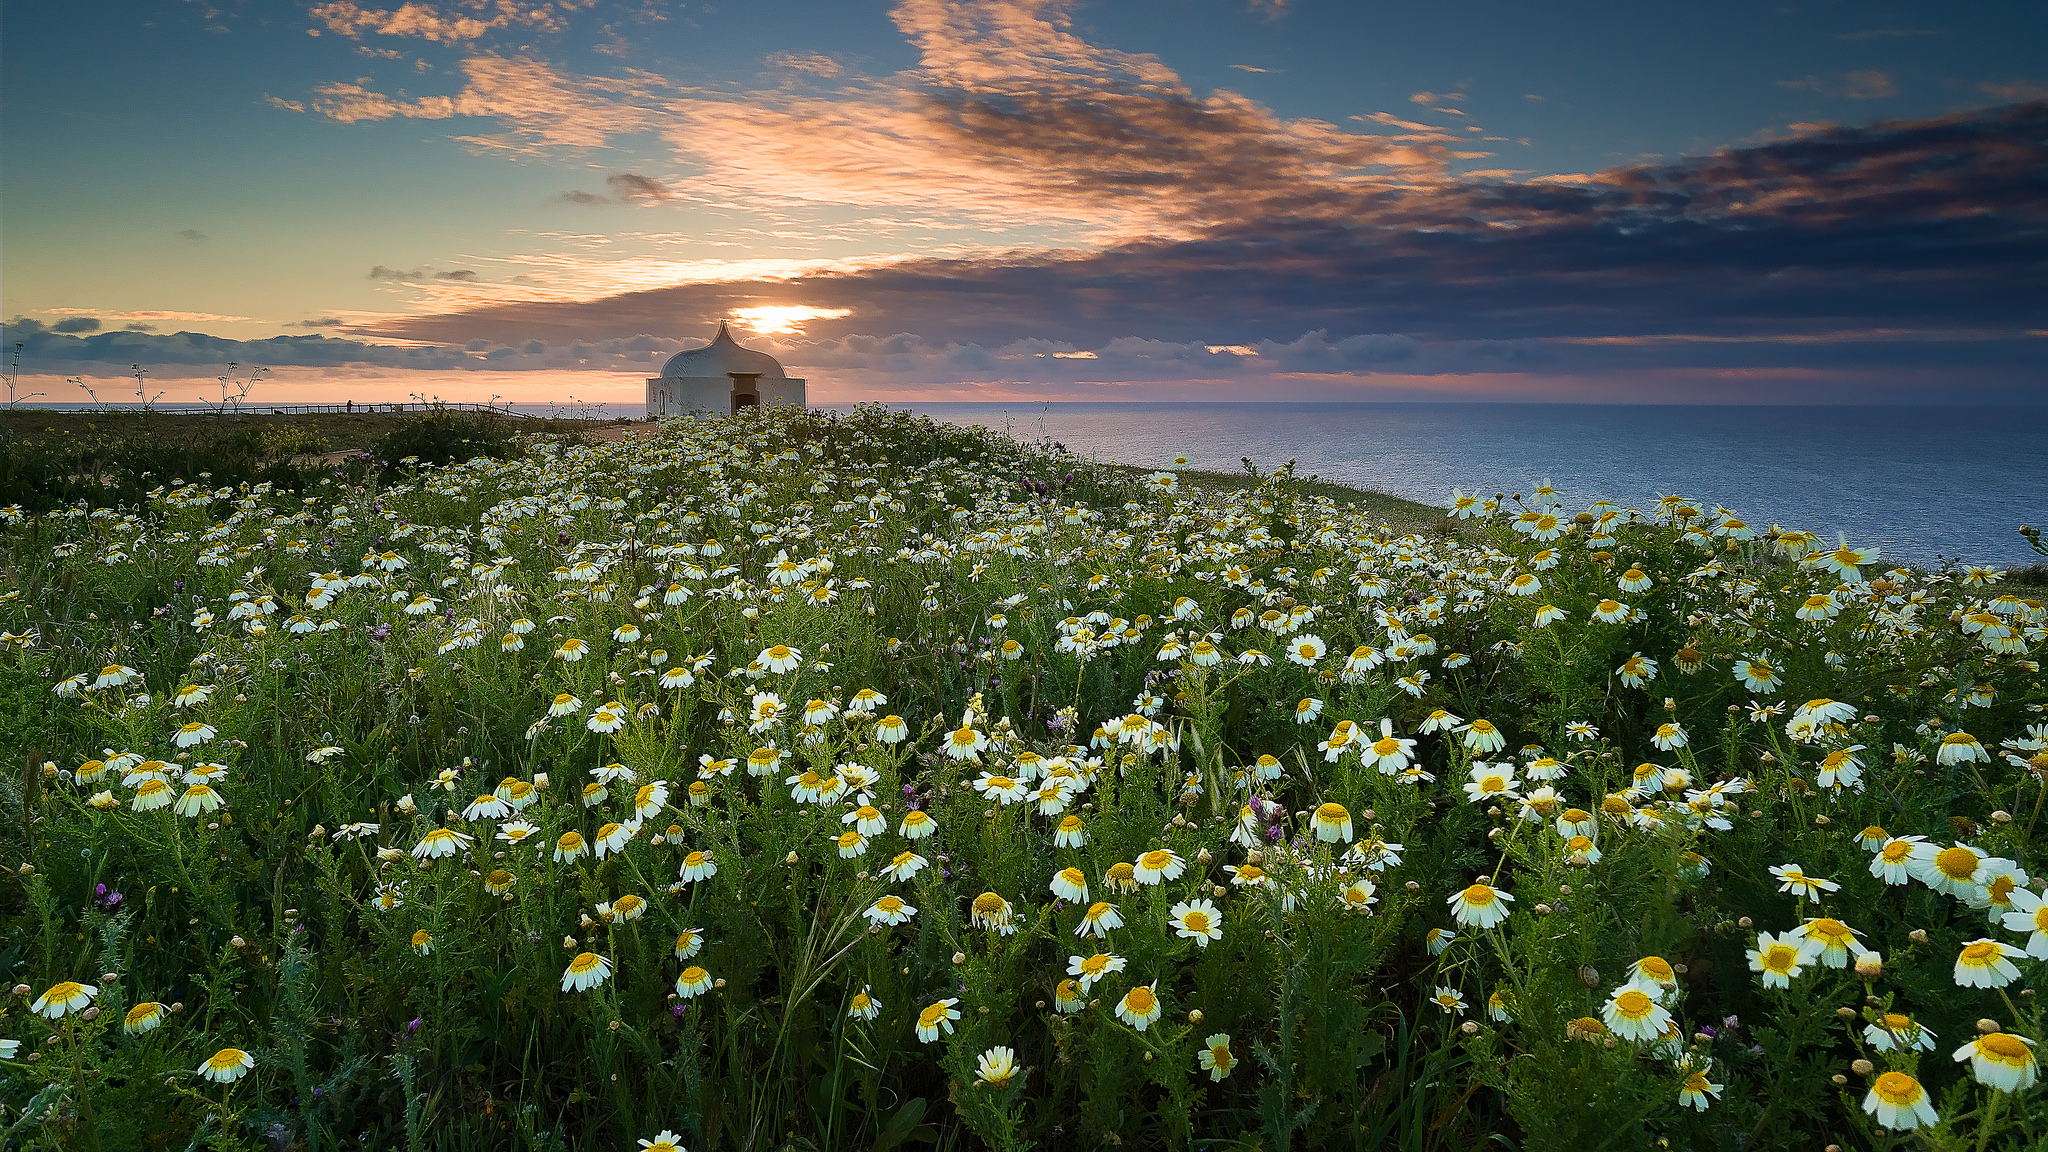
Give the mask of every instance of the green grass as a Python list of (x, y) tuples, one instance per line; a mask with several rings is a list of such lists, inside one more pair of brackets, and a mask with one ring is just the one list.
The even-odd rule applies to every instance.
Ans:
[[(0, 1009), (0, 1147), (633, 1149), (671, 1130), (691, 1149), (1132, 1147), (1172, 1149), (2042, 1147), (2041, 1088), (1996, 1095), (1948, 1056), (1983, 1020), (2040, 1041), (2039, 958), (1995, 989), (1955, 981), (1966, 942), (2029, 940), (1929, 882), (1884, 883), (1859, 840), (1869, 826), (1982, 852), (1984, 882), (2045, 869), (2041, 608), (1951, 573), (1830, 569), (1769, 543), (1697, 534), (1676, 506), (1604, 522), (1508, 507), (1469, 521), (1292, 474), (1153, 476), (923, 419), (871, 409), (675, 423), (632, 443), (525, 436), (451, 466), (325, 467), (279, 482), (155, 478), (137, 496), (6, 512), (0, 543), (0, 987), (28, 986)], [(1752, 950), (1825, 914), (1883, 954), (1879, 974), (1810, 961), (1784, 990), (1758, 980)], [(1674, 965), (1669, 1043), (1616, 1037), (1598, 1022), (1646, 957)], [(1909, 1074), (1929, 1092), (1941, 1125), (1897, 1138), (1861, 1106), (1878, 1072)], [(1124, 921), (1098, 942), (1051, 882), (1069, 867)], [(1939, 1037), (1933, 1052), (1884, 1052), (1865, 1035), (1885, 1010), (1907, 1014)], [(91, 1015), (36, 1016), (34, 1001), (65, 980), (95, 985)], [(1488, 928), (1452, 904), (1481, 881), (1514, 899)], [(1074, 1002), (1069, 967), (1101, 950), (1123, 961)], [(256, 1061), (230, 1085), (194, 1073), (226, 1046)], [(1803, 900), (1769, 871), (1791, 863), (1840, 887)], [(1162, 1008), (1141, 1030), (1115, 1011), (1144, 986)], [(563, 987), (584, 952), (611, 965), (595, 988)], [(1849, 704), (1820, 727), (1787, 725), (1802, 702)], [(951, 1032), (921, 1040), (918, 1016), (950, 998)], [(131, 1036), (121, 1022), (140, 1004), (162, 1004), (161, 1026)], [(1221, 919), (1217, 939), (1180, 927), (1201, 900)], [(1023, 1072), (996, 1083), (977, 1070), (1001, 1046)], [(1719, 1088), (1703, 1111), (1679, 1097), (1695, 1070)], [(900, 925), (869, 919), (884, 894), (918, 909)], [(419, 444), (460, 448), (470, 431), (427, 424)], [(1740, 661), (1769, 662), (1773, 691), (1744, 687)], [(938, 823), (929, 840), (900, 831), (913, 806)], [(1177, 858), (1150, 884), (1134, 870), (1160, 849)], [(1410, 750), (1361, 757), (1383, 727)], [(905, 850), (926, 860), (912, 877), (883, 874)], [(481, 798), (504, 791), (531, 833)], [(1031, 777), (1018, 804), (989, 776)], [(1198, 1064), (1219, 1035), (1227, 1076)]]

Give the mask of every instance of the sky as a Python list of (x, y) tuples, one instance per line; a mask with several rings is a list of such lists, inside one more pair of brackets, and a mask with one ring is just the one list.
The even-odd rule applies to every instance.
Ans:
[(667, 354), (708, 340), (720, 319), (810, 382), (811, 400), (1499, 400), (1572, 402), (2048, 404), (2048, 14), (2037, 2), (1750, 3), (1302, 0), (761, 0), (717, 5), (646, 0), (134, 0), (73, 5), (3, 0), (0, 19), (0, 316), (15, 398), (198, 401), (238, 387), (269, 403), (407, 399), (634, 402)]

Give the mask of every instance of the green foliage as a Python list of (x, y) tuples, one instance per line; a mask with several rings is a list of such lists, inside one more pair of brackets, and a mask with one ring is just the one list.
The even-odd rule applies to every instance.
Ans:
[[(1675, 501), (1648, 511), (1507, 506), (1431, 535), (1399, 534), (1285, 467), (1231, 485), (1092, 465), (993, 433), (868, 408), (850, 416), (761, 409), (613, 446), (507, 436), (432, 412), (377, 447), (394, 466), (282, 484), (161, 473), (130, 502), (9, 511), (0, 533), (0, 862), (0, 979), (30, 987), (1, 1012), (0, 1131), (20, 1147), (631, 1148), (669, 1130), (691, 1148), (1731, 1148), (1887, 1145), (1862, 1102), (1877, 1071), (1911, 1073), (1941, 1113), (1926, 1142), (1941, 1148), (2041, 1146), (2040, 1089), (1994, 1094), (1946, 1054), (1985, 1018), (2039, 1040), (2038, 957), (1970, 900), (1872, 873), (1867, 827), (1975, 846), (2004, 876), (2042, 867), (2041, 608), (1967, 574), (1831, 570), (1796, 534), (1754, 540), (1731, 516)], [(1765, 987), (1750, 967), (1759, 931), (1785, 932), (1837, 917), (1884, 955), (1881, 976), (1811, 960), (1787, 988)], [(1670, 1038), (1626, 1039), (1601, 1019), (1648, 957), (1673, 965)], [(1997, 990), (1958, 986), (1955, 957), (1987, 934), (2013, 946), (2021, 978)], [(1866, 1035), (1898, 1011), (1941, 1038), (1933, 1051), (1882, 1051)], [(30, 1004), (65, 979), (95, 985), (92, 1015), (35, 1016)], [(1479, 883), (1514, 897), (1497, 926), (1464, 923), (1450, 901)], [(214, 1084), (194, 1071), (226, 1046), (255, 1057), (247, 1077)], [(1790, 863), (1839, 887), (1802, 897), (1769, 871)], [(1825, 697), (1852, 713), (1801, 726), (1791, 710)], [(1698, 1110), (1679, 1098), (1694, 1071), (1719, 1093)], [(917, 1026), (948, 1000), (959, 1014), (927, 1041)], [(1740, 660), (1771, 664), (1769, 691), (1734, 675)], [(141, 1003), (165, 1006), (154, 1030), (122, 1026)], [(1049, 886), (1071, 867), (1090, 890), (1077, 902)], [(1084, 991), (1074, 981), (1097, 952), (1117, 959)], [(1090, 934), (1094, 903), (1114, 903), (1121, 926)], [(585, 989), (569, 978), (600, 956), (609, 973)], [(1221, 935), (1179, 926), (1207, 905)], [(937, 824), (929, 839), (905, 835), (911, 810)], [(917, 910), (889, 925), (885, 895)]]

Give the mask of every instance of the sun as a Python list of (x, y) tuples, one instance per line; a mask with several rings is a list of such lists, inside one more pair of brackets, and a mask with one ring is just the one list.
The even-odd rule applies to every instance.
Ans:
[(821, 308), (799, 305), (774, 305), (734, 309), (730, 316), (752, 331), (762, 334), (801, 334), (803, 323), (816, 319), (835, 319), (851, 315), (852, 310), (843, 308)]

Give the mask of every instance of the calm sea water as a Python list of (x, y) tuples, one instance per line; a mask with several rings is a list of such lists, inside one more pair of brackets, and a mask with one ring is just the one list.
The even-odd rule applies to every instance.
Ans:
[(1886, 557), (1927, 564), (1940, 556), (1971, 563), (2024, 564), (2038, 559), (2014, 530), (2024, 523), (2048, 528), (2048, 411), (1952, 408), (1515, 405), (1500, 404), (936, 404), (904, 406), (948, 422), (988, 425), (1030, 441), (1045, 436), (1088, 458), (1162, 468), (1181, 455), (1201, 469), (1237, 471), (1247, 455), (1264, 471), (1293, 458), (1304, 473), (1441, 506), (1454, 485), (1483, 492), (1526, 492), (1546, 477), (1575, 505), (1602, 498), (1640, 507), (1667, 493), (1728, 507), (1753, 524), (1779, 523), (1878, 546)]

